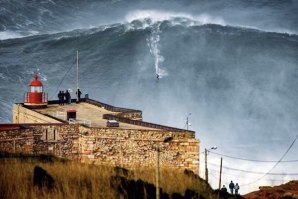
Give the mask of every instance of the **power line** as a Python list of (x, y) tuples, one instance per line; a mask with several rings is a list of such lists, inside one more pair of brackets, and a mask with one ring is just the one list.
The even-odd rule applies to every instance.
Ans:
[[(242, 178), (244, 174), (240, 175), (235, 173), (226, 173), (225, 171), (225, 175), (232, 176), (237, 176), (238, 178)], [(281, 178), (274, 177), (274, 180), (272, 179), (268, 179), (268, 181), (286, 181), (285, 179), (282, 179), (286, 176), (282, 176)], [(218, 174), (220, 172), (214, 169), (210, 169), (208, 170), (214, 172)], [(249, 177), (245, 176), (245, 179), (249, 178), (250, 179), (254, 179), (256, 178), (251, 176)], [(268, 176), (269, 178), (269, 175)], [(278, 179), (280, 180), (277, 180)]]
[(269, 162), (267, 163), (272, 162), (281, 162), (279, 163), (284, 162), (298, 162), (298, 160), (286, 160), (282, 161), (266, 160), (259, 160), (251, 159), (236, 157), (222, 154), (211, 151), (209, 151), (210, 153), (225, 157), (233, 159), (244, 160), (244, 161), (259, 162)]
[[(262, 172), (252, 171), (239, 169), (230, 167), (223, 166), (223, 168), (230, 170), (238, 171), (248, 173), (256, 174), (260, 174), (275, 175), (282, 175), (284, 176), (291, 175), (295, 176), (298, 175), (298, 173), (276, 173)], [(210, 163), (208, 163), (208, 164), (216, 166), (220, 166), (218, 164)]]
[(253, 184), (257, 182), (267, 175), (280, 163), (290, 150), (296, 141), (298, 137), (298, 132), (295, 138), (288, 148), (282, 156), (278, 162), (276, 162), (276, 163), (270, 170), (260, 177), (254, 181), (251, 182), (241, 186), (247, 186)]
[(213, 177), (217, 180), (220, 178), (216, 176), (212, 173), (210, 173), (212, 177)]
[(74, 62), (67, 71), (64, 75), (62, 79), (56, 89), (56, 90), (51, 97), (52, 100), (53, 98), (56, 94), (59, 88), (64, 80), (66, 76), (74, 65), (75, 65), (76, 61), (74, 61)]

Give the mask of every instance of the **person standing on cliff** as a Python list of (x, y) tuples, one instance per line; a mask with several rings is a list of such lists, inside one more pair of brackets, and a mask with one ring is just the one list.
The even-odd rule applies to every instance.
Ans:
[(227, 189), (224, 184), (223, 186), (220, 191), (221, 191), (220, 196), (221, 194), (221, 198), (226, 199), (228, 198), (228, 194)]
[(236, 183), (235, 188), (235, 195), (239, 194), (238, 193), (238, 191), (240, 188), (238, 184), (239, 183)]
[(227, 189), (224, 184), (223, 187), (221, 189), (222, 192), (227, 192)]
[(233, 193), (235, 185), (234, 184), (232, 180), (229, 185), (230, 191), (233, 196)]

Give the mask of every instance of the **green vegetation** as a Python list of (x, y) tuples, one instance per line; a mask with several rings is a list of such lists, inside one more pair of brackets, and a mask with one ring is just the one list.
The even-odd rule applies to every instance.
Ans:
[[(114, 198), (130, 198), (129, 191), (125, 192), (125, 186), (118, 181), (124, 178), (124, 184), (128, 184), (129, 186), (136, 185), (140, 182), (144, 183), (148, 185), (152, 184), (154, 197), (155, 172), (154, 168), (139, 168), (130, 171), (126, 174), (110, 166), (83, 164), (75, 162), (44, 155), (38, 155), (14, 154), (2, 153), (0, 156), (0, 192), (1, 198), (34, 198)], [(160, 184), (162, 188), (162, 192), (169, 195), (166, 197), (173, 198), (173, 193), (184, 196), (186, 190), (191, 190), (203, 198), (217, 198), (217, 195), (204, 180), (190, 173), (186, 174), (180, 171), (172, 169), (161, 169), (161, 180)], [(54, 179), (54, 188), (50, 189), (43, 187), (33, 186), (33, 172), (36, 165), (42, 168)], [(117, 186), (115, 188), (115, 182)]]

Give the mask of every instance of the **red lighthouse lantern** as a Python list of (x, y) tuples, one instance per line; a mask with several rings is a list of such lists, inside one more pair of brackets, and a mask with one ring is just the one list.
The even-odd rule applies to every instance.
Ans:
[(37, 73), (35, 73), (34, 78), (29, 85), (30, 89), (30, 91), (26, 93), (24, 104), (24, 105), (29, 106), (33, 108), (39, 108), (46, 107), (48, 102), (48, 98), (46, 93), (44, 92), (43, 91), (43, 86), (42, 82), (38, 79), (38, 77)]

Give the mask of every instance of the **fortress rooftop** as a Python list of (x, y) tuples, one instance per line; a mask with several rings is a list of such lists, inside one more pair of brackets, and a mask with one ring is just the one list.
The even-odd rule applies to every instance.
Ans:
[[(101, 128), (110, 128), (129, 129), (152, 130), (182, 131), (186, 131), (188, 130), (180, 129), (142, 121), (142, 111), (138, 110), (117, 107), (113, 106), (100, 102), (90, 99), (83, 98), (80, 103), (75, 103), (74, 98), (70, 104), (59, 105), (59, 102), (55, 100), (51, 101), (48, 101), (48, 105), (46, 107), (34, 108), (27, 106), (23, 104), (17, 104), (17, 106), (30, 110), (39, 115), (35, 117), (43, 118), (47, 118), (52, 120), (50, 121), (45, 119), (45, 121), (36, 120), (34, 121), (19, 121), (14, 121), (17, 123), (71, 123), (78, 123), (84, 125), (88, 127)], [(75, 114), (75, 118), (69, 118), (69, 113)], [(188, 131), (190, 133), (194, 133), (193, 131)], [(18, 110), (14, 109), (16, 111)]]
[[(107, 127), (107, 122), (108, 120), (103, 118), (105, 114), (106, 115), (111, 115), (115, 116), (120, 115), (118, 114), (122, 112), (114, 112), (105, 108), (105, 107), (99, 105), (97, 106), (93, 104), (89, 103), (84, 100), (85, 102), (78, 103), (74, 103), (62, 105), (56, 104), (50, 104), (45, 108), (38, 109), (34, 110), (44, 115), (49, 115), (65, 122), (76, 122), (76, 121), (82, 124), (84, 124), (91, 127)], [(151, 128), (145, 127), (131, 124), (122, 122), (117, 122), (119, 123), (119, 127), (117, 128), (126, 129), (153, 129)], [(67, 111), (71, 111), (73, 110), (77, 111), (76, 112), (76, 120), (67, 120)], [(140, 112), (139, 111), (135, 111), (131, 113), (137, 114)]]

